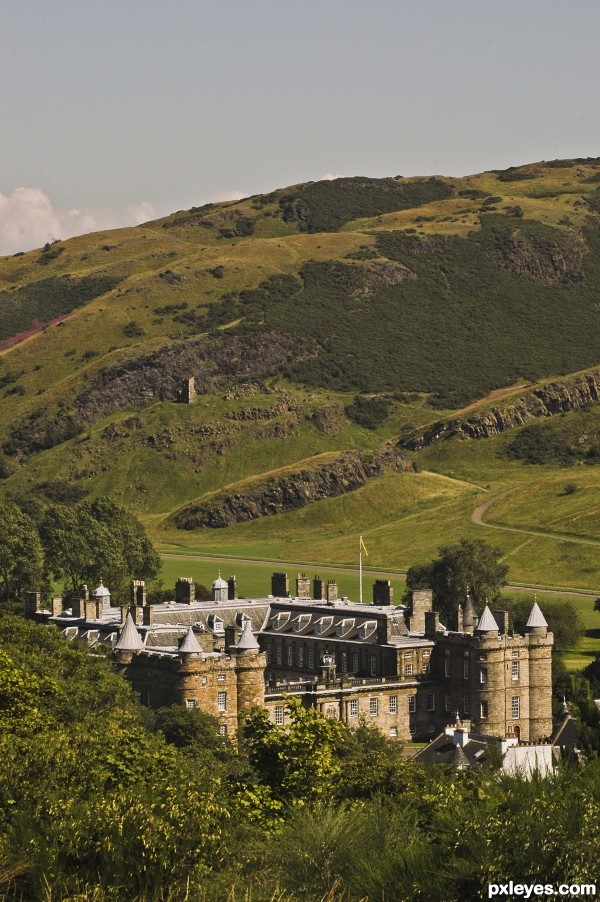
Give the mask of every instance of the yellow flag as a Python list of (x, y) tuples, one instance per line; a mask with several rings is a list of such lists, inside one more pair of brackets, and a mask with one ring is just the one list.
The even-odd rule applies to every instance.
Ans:
[(362, 536), (360, 536), (360, 546), (366, 555), (368, 556), (368, 552), (362, 538)]

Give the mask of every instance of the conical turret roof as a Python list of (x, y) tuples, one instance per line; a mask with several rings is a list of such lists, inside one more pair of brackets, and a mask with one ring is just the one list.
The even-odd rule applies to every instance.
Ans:
[(466, 754), (461, 746), (455, 745), (448, 758), (448, 763), (460, 769), (464, 769), (470, 765)]
[(109, 589), (103, 585), (103, 582), (101, 578), (100, 585), (93, 591), (92, 595), (97, 598), (109, 597), (110, 593)]
[(181, 642), (178, 649), (180, 654), (200, 654), (202, 651), (201, 647), (198, 642), (192, 627), (190, 626), (186, 635)]
[(114, 650), (121, 651), (136, 651), (144, 648), (143, 642), (136, 628), (130, 613), (129, 612), (116, 644), (115, 643)]
[(548, 625), (539, 606), (536, 601), (533, 606), (526, 625), (526, 628), (547, 627)]
[(259, 651), (260, 647), (251, 627), (251, 622), (248, 618), (244, 623), (244, 627), (239, 640), (235, 647), (238, 651)]
[(498, 625), (487, 603), (477, 625), (476, 629), (478, 632), (499, 631)]
[(476, 619), (474, 607), (472, 599), (468, 591), (466, 597), (463, 607), (463, 622), (465, 626), (472, 626)]

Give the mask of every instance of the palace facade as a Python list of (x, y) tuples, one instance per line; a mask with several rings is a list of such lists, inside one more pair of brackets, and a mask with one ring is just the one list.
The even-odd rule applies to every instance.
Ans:
[(458, 717), (479, 734), (528, 742), (546, 741), (552, 735), (551, 658), (553, 639), (539, 606), (534, 604), (523, 636), (512, 631), (508, 611), (485, 609), (477, 619), (469, 596), (459, 610), (457, 623), (451, 628), (441, 623), (429, 590), (414, 591), (409, 606), (394, 605), (392, 584), (378, 579), (373, 588), (373, 604), (358, 604), (338, 597), (337, 584), (299, 574), (293, 596), (286, 573), (273, 573), (271, 595), (253, 599), (238, 598), (236, 578), (214, 580), (211, 601), (196, 601), (192, 579), (178, 579), (172, 603), (148, 605), (143, 581), (133, 582), (129, 605), (114, 606), (103, 584), (90, 594), (86, 586), (72, 599), (56, 598), (44, 609), (39, 592), (28, 593), (26, 605), (29, 617), (56, 625), (69, 639), (83, 641), (96, 651), (103, 646), (146, 704), (153, 707), (177, 704), (199, 708), (217, 717), (222, 735), (234, 733), (241, 711), (257, 705), (266, 708), (275, 724), (286, 725), (286, 699), (298, 696), (304, 705), (354, 726), (363, 721), (377, 726), (388, 738), (403, 740), (430, 740)]

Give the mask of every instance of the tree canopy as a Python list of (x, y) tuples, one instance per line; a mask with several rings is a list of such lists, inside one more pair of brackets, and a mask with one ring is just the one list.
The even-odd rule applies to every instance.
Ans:
[(40, 522), (39, 531), (45, 555), (46, 572), (54, 579), (64, 581), (66, 592), (74, 592), (84, 583), (95, 585), (103, 579), (114, 594), (127, 591), (127, 582), (133, 578), (149, 580), (157, 576), (160, 570), (161, 562), (142, 526), (132, 513), (108, 497), (101, 497), (92, 501), (86, 501), (74, 507), (54, 504), (47, 508)]
[(480, 540), (463, 539), (458, 544), (439, 546), (439, 557), (427, 563), (411, 566), (407, 572), (407, 586), (411, 589), (432, 588), (435, 609), (439, 611), (443, 620), (451, 624), (455, 621), (459, 604), (463, 603), (468, 592), (472, 597), (476, 611), (480, 613), (487, 602), (491, 602), (498, 596), (500, 588), (505, 585), (508, 572), (508, 567), (500, 561), (503, 551)]
[(41, 584), (43, 575), (43, 551), (35, 522), (14, 503), (0, 504), (0, 598), (3, 600), (20, 597), (25, 590)]

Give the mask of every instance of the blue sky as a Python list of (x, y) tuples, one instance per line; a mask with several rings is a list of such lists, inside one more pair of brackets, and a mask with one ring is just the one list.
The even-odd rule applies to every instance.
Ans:
[(80, 231), (124, 224), (215, 199), (233, 197), (333, 175), (463, 174), (561, 156), (599, 156), (600, 6), (596, 0), (308, 0), (173, 0), (168, 4), (154, 0), (53, 0), (3, 0), (0, 16), (0, 75), (3, 91), (0, 136), (0, 253), (9, 253)]

